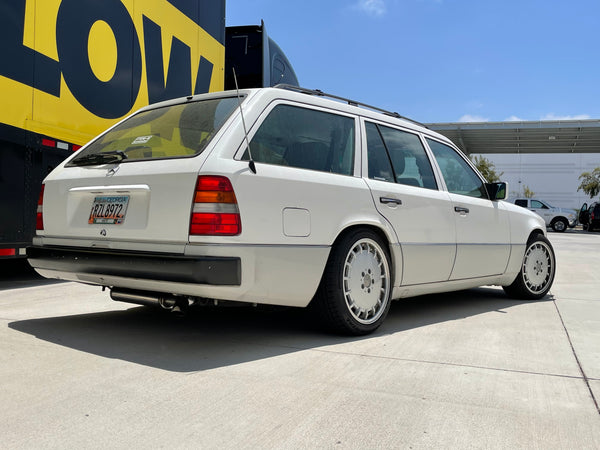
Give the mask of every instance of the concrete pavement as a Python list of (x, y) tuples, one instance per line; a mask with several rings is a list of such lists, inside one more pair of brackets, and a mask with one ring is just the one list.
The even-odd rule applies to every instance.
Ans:
[(557, 253), (559, 268), (551, 295), (541, 301), (524, 302), (507, 299), (501, 289), (492, 287), (394, 302), (386, 322), (376, 334), (361, 338), (345, 338), (324, 334), (313, 326), (306, 310), (233, 308), (198, 310), (183, 318), (153, 312), (145, 308), (114, 302), (97, 287), (48, 281), (14, 272), (0, 279), (0, 441), (3, 448), (324, 448), (489, 448), (600, 449), (600, 413), (596, 403), (600, 396), (600, 233), (548, 233)]

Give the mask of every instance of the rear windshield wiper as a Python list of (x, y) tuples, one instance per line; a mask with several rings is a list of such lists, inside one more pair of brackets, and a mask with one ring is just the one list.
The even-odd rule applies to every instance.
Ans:
[(93, 165), (112, 163), (118, 163), (125, 159), (127, 159), (127, 155), (123, 151), (119, 150), (114, 150), (116, 151), (111, 151), (80, 156), (69, 163), (76, 166)]

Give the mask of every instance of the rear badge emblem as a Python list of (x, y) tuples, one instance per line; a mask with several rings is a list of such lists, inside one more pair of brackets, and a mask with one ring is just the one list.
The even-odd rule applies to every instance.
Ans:
[(100, 232), (100, 233), (102, 236), (106, 236), (107, 234), (106, 230), (104, 229), (103, 228)]

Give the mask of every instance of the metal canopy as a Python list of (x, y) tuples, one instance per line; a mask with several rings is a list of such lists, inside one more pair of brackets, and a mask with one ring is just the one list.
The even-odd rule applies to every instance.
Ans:
[(428, 127), (448, 137), (466, 154), (511, 153), (600, 153), (600, 120), (575, 120), (571, 121), (561, 120), (555, 121), (489, 122), (467, 123), (435, 123), (427, 124)]

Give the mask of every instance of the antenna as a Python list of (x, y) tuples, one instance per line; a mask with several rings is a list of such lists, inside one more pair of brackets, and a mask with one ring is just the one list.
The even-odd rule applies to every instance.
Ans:
[(233, 66), (233, 74), (236, 90), (239, 108), (243, 126), (245, 139), (247, 147), (249, 158), (249, 167), (251, 171), (255, 174), (257, 173), (254, 161), (252, 157), (251, 152), (248, 136), (246, 125), (242, 108), (237, 79), (235, 69)]

